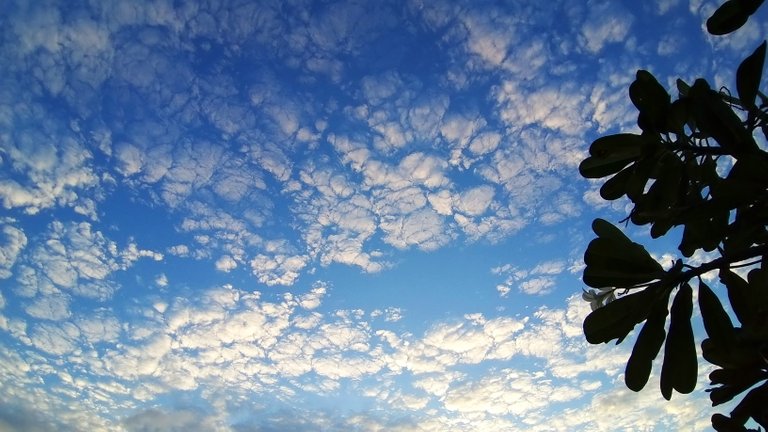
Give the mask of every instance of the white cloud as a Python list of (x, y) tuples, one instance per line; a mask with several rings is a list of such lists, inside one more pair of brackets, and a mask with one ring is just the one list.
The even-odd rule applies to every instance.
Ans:
[(465, 214), (473, 216), (481, 215), (486, 212), (494, 196), (494, 190), (492, 186), (484, 185), (467, 190), (460, 195), (455, 206), (457, 210)]
[[(557, 131), (567, 135), (580, 135), (590, 128), (590, 110), (582, 89), (578, 88), (572, 83), (565, 82), (559, 86), (552, 85), (538, 87), (534, 89), (527, 88), (515, 81), (505, 81), (494, 90), (494, 96), (499, 106), (501, 117), (512, 130), (523, 130), (525, 126), (532, 125)], [(529, 101), (535, 101), (534, 105)]]
[(164, 273), (160, 273), (155, 279), (155, 284), (159, 287), (163, 288), (168, 286), (169, 282), (168, 278)]
[(275, 285), (284, 285), (288, 286), (293, 285), (299, 277), (301, 272), (307, 264), (308, 258), (302, 255), (287, 255), (279, 253), (271, 256), (262, 254), (257, 255), (249, 262), (254, 274), (259, 281), (270, 286)]
[(310, 310), (318, 308), (320, 306), (321, 302), (327, 291), (326, 285), (318, 283), (312, 289), (309, 293), (303, 295), (298, 298), (298, 302), (299, 306), (305, 309)]
[(410, 154), (401, 160), (399, 164), (399, 168), (403, 176), (408, 179), (413, 183), (423, 185), (429, 188), (434, 188), (446, 185), (449, 181), (444, 172), (447, 165), (443, 160), (437, 157), (418, 152)]
[(91, 314), (87, 317), (79, 317), (76, 323), (84, 340), (92, 344), (103, 342), (114, 342), (119, 336), (122, 330), (121, 324), (112, 313), (104, 309), (100, 309)]
[(489, 65), (497, 67), (501, 65), (507, 57), (508, 49), (514, 42), (514, 36), (509, 30), (511, 27), (510, 22), (503, 20), (496, 22), (488, 22), (483, 15), (466, 15), (461, 17), (468, 31), (469, 35), (467, 42), (467, 48), (469, 52), (478, 56)]
[(537, 277), (530, 279), (526, 280), (520, 283), (519, 287), (521, 292), (527, 294), (542, 295), (550, 293), (553, 289), (555, 285), (555, 281), (551, 278), (547, 277)]
[(64, 355), (76, 349), (76, 344), (77, 338), (81, 335), (79, 330), (74, 324), (67, 322), (57, 324), (45, 323), (34, 324), (30, 336), (31, 342), (34, 347), (40, 350), (53, 355)]
[(2, 228), (2, 235), (0, 243), (0, 279), (9, 279), (12, 275), (11, 270), (20, 254), (27, 244), (27, 238), (23, 231), (15, 227), (9, 223), (3, 223)]
[(22, 176), (21, 182), (6, 178), (0, 178), (0, 199), (6, 209), (20, 208), (28, 214), (35, 214), (44, 209), (60, 206), (65, 207), (74, 207), (80, 203), (80, 193), (95, 188), (99, 183), (99, 178), (91, 166), (92, 153), (70, 137), (53, 137), (40, 130), (27, 130), (19, 133), (19, 138), (6, 146), (4, 152), (8, 158), (6, 169), (14, 171)]
[(382, 218), (380, 225), (385, 234), (384, 241), (400, 249), (404, 249), (410, 246), (416, 246), (423, 250), (434, 250), (448, 243), (451, 239), (451, 235), (447, 231), (443, 221), (442, 217), (430, 209), (421, 209), (402, 217), (397, 217), (391, 216)]
[(231, 256), (227, 255), (223, 255), (216, 261), (215, 266), (218, 271), (228, 272), (236, 268), (238, 264)]
[(66, 294), (60, 293), (40, 296), (33, 300), (25, 309), (26, 313), (30, 316), (34, 318), (57, 321), (69, 318), (71, 314), (69, 307), (70, 299)]
[(600, 52), (606, 44), (620, 42), (625, 40), (632, 24), (632, 19), (630, 15), (624, 11), (612, 10), (610, 2), (593, 8), (590, 15), (581, 29), (582, 42), (585, 49), (594, 54)]

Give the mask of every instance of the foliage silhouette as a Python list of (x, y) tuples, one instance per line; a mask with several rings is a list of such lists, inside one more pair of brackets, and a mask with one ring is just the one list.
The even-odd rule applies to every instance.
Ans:
[[(597, 237), (589, 243), (585, 253), (584, 283), (592, 288), (582, 293), (594, 311), (585, 318), (583, 328), (587, 341), (593, 344), (623, 341), (637, 324), (643, 323), (625, 369), (625, 383), (630, 390), (639, 391), (647, 384), (654, 361), (664, 346), (659, 388), (664, 399), (670, 400), (674, 391), (690, 394), (696, 386), (698, 359), (691, 322), (695, 287), (699, 309), (707, 336), (701, 343), (703, 359), (715, 366), (708, 391), (713, 407), (729, 401), (749, 390), (728, 415), (713, 414), (712, 425), (717, 431), (746, 431), (749, 419), (768, 429), (768, 153), (757, 143), (756, 133), (768, 139), (768, 97), (759, 90), (766, 53), (766, 41), (741, 63), (736, 71), (737, 97), (725, 90), (716, 91), (701, 77), (691, 85), (677, 79), (678, 98), (674, 100), (650, 72), (640, 69), (629, 89), (629, 97), (638, 111), (640, 134), (622, 133), (599, 138), (591, 144), (588, 157), (579, 165), (580, 174), (586, 178), (605, 179), (599, 192), (605, 200), (615, 200), (625, 196), (634, 204), (626, 220), (638, 226), (649, 225), (652, 239), (667, 235), (672, 227), (683, 227), (679, 249), (681, 256), (668, 271), (663, 269), (641, 245), (633, 242), (611, 223), (597, 218), (591, 226)], [(762, 0), (726, 0), (706, 22), (708, 31), (714, 35), (725, 35), (739, 29), (762, 4)], [(738, 324), (734, 326), (719, 297), (700, 277), (715, 270)], [(710, 252), (711, 260), (695, 265), (689, 259), (698, 251)]]

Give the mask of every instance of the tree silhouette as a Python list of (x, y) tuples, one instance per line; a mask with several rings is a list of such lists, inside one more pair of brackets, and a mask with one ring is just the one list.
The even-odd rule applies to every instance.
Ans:
[[(678, 97), (675, 101), (649, 71), (639, 70), (629, 89), (629, 97), (637, 109), (640, 134), (622, 133), (599, 138), (590, 145), (589, 154), (578, 169), (585, 178), (605, 178), (599, 193), (608, 201), (626, 196), (633, 205), (627, 221), (639, 226), (650, 225), (651, 238), (665, 237), (673, 227), (682, 227), (682, 237), (678, 247), (681, 257), (666, 271), (641, 245), (631, 241), (621, 230), (605, 220), (596, 219), (591, 226), (597, 237), (590, 242), (585, 252), (583, 282), (591, 288), (582, 295), (594, 308), (582, 324), (587, 341), (594, 344), (623, 341), (637, 324), (643, 323), (625, 369), (626, 387), (639, 392), (647, 383), (654, 360), (664, 346), (660, 377), (660, 392), (668, 401), (674, 392), (691, 393), (696, 385), (698, 360), (692, 327), (693, 289), (698, 290), (698, 306), (707, 336), (701, 344), (703, 359), (715, 366), (707, 391), (714, 407), (747, 392), (728, 415), (713, 414), (712, 424), (717, 431), (746, 431), (749, 419), (768, 429), (768, 154), (754, 137), (759, 133), (768, 139), (768, 98), (759, 89), (766, 52), (765, 41), (740, 64), (736, 72), (736, 98), (727, 89), (715, 90), (701, 77), (691, 85), (677, 79)], [(709, 34), (725, 35), (739, 29), (764, 1), (760, 0), (728, 0), (706, 22)], [(701, 275), (717, 270), (720, 284), (714, 290), (705, 283)], [(734, 324), (715, 291), (723, 292), (739, 325)], [(713, 259), (696, 265), (689, 259), (700, 249)]]

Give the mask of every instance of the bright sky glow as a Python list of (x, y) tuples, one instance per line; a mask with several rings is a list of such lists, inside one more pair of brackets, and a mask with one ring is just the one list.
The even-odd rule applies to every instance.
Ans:
[[(594, 216), (618, 221), (626, 215), (625, 202), (602, 203), (596, 185), (579, 178), (577, 168), (596, 136), (635, 129), (636, 114), (626, 93), (638, 67), (650, 70), (672, 91), (677, 76), (691, 82), (698, 76), (733, 89), (732, 71), (768, 31), (768, 19), (760, 15), (734, 36), (713, 40), (701, 27), (719, 2), (704, 0), (491, 2), (470, 0), (326, 1), (50, 1), (6, 0), (0, 15), (0, 431), (340, 431), (699, 430), (710, 424), (704, 369), (696, 394), (661, 400), (656, 369), (645, 392), (636, 394), (624, 388), (622, 372), (631, 346), (588, 346), (580, 326), (590, 306), (581, 300), (581, 260)], [(675, 240), (650, 247), (657, 257), (674, 251)]]

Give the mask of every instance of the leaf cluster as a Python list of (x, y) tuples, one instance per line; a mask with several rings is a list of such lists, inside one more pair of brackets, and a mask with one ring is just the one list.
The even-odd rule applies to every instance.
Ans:
[[(584, 283), (594, 289), (583, 292), (593, 309), (584, 322), (584, 334), (590, 343), (622, 342), (637, 325), (642, 323), (625, 370), (625, 384), (636, 392), (646, 386), (655, 360), (664, 347), (660, 376), (660, 392), (668, 401), (674, 392), (691, 393), (696, 385), (698, 359), (691, 321), (694, 308), (694, 288), (707, 337), (702, 343), (703, 359), (717, 367), (710, 375), (709, 395), (714, 407), (747, 392), (730, 415), (714, 414), (711, 421), (717, 431), (745, 430), (749, 419), (768, 429), (768, 155), (755, 138), (760, 133), (768, 140), (768, 97), (759, 90), (767, 48), (765, 41), (740, 64), (736, 72), (736, 96), (713, 88), (701, 77), (690, 84), (678, 79), (675, 100), (649, 71), (639, 70), (628, 94), (638, 113), (639, 133), (621, 133), (596, 139), (578, 170), (584, 178), (604, 179), (599, 194), (608, 201), (626, 197), (633, 205), (625, 222), (648, 227), (652, 238), (666, 236), (674, 226), (683, 228), (678, 250), (682, 256), (666, 271), (641, 245), (630, 240), (621, 230), (605, 220), (595, 219), (592, 228), (597, 237), (590, 242), (585, 253)], [(762, 0), (727, 0), (706, 22), (711, 34), (724, 35), (741, 27), (761, 4)], [(717, 294), (701, 279), (702, 274), (715, 270), (739, 325), (734, 325)], [(699, 251), (710, 252), (718, 258), (694, 266), (685, 261)], [(752, 268), (745, 280), (733, 270), (747, 266)]]

